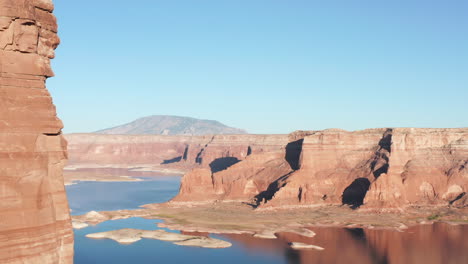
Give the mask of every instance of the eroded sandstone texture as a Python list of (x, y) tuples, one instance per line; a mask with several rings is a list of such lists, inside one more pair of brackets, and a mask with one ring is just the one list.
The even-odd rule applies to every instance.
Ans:
[(69, 159), (68, 166), (90, 168), (103, 166), (120, 168), (142, 167), (171, 168), (187, 170), (197, 167), (204, 167), (214, 171), (219, 171), (246, 158), (252, 154), (283, 149), (288, 141), (288, 135), (233, 135), (187, 136), (138, 135), (112, 135), (90, 134), (67, 134)]
[(254, 206), (267, 207), (283, 207), (329, 204), (347, 204), (355, 208), (364, 205), (370, 208), (403, 208), (408, 205), (441, 205), (464, 206), (468, 204), (466, 192), (468, 188), (468, 129), (427, 129), (405, 128), (389, 128), (385, 129), (373, 129), (351, 132), (334, 129), (330, 130), (293, 133), (281, 150), (270, 150), (250, 155), (242, 161), (223, 170), (215, 171), (205, 168), (197, 168), (184, 176), (179, 194), (173, 201), (198, 201), (233, 200), (254, 201)]
[(54, 75), (50, 67), (50, 59), (54, 57), (54, 50), (59, 43), (56, 20), (52, 13), (53, 7), (51, 0), (0, 0), (0, 263), (72, 263), (73, 251), (73, 235), (62, 175), (62, 170), (66, 160), (66, 143), (61, 135), (62, 123), (58, 118), (50, 95), (45, 86), (45, 79)]

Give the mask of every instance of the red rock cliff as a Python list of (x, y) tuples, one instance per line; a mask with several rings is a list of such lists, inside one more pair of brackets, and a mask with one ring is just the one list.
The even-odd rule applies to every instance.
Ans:
[(73, 167), (82, 167), (89, 168), (105, 166), (110, 167), (140, 167), (175, 168), (187, 170), (197, 167), (221, 166), (227, 163), (234, 163), (245, 158), (251, 154), (275, 150), (281, 150), (288, 141), (288, 135), (233, 135), (187, 136), (139, 135), (113, 135), (91, 134), (70, 134), (65, 136), (68, 141), (69, 161), (68, 166)]
[(393, 207), (401, 208), (407, 205), (454, 205), (463, 206), (467, 204), (468, 176), (468, 129), (430, 129), (397, 128), (393, 129), (373, 129), (351, 132), (337, 129), (294, 133), (290, 135), (290, 142), (279, 151), (268, 151), (250, 156), (238, 163), (221, 171), (214, 171), (207, 169), (195, 169), (183, 177), (180, 193), (173, 201), (211, 201), (216, 199), (229, 200), (233, 199), (246, 201), (254, 200), (260, 207), (297, 206), (323, 204), (348, 204), (354, 207), (363, 206), (380, 208)]
[(52, 13), (53, 7), (51, 0), (0, 0), (0, 215), (0, 263), (73, 263), (73, 234), (70, 221), (69, 210), (63, 183), (62, 170), (66, 160), (66, 142), (61, 135), (62, 123), (58, 118), (50, 95), (45, 86), (46, 78), (53, 76), (49, 61), (54, 57), (54, 50), (59, 43), (56, 20)]

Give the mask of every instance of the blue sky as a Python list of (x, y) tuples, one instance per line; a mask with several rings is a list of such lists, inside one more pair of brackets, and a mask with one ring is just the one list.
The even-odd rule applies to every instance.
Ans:
[(57, 76), (48, 80), (48, 86), (65, 127), (64, 132), (89, 132), (125, 123), (140, 117), (156, 114), (180, 115), (220, 121), (228, 125), (245, 129), (253, 133), (287, 133), (297, 130), (312, 130), (330, 128), (353, 130), (378, 127), (468, 127), (468, 14), (468, 1), (395, 0), (391, 1), (361, 0), (324, 1), (302, 0), (174, 0), (162, 1), (152, 0), (122, 1), (118, 0), (82, 1), (55, 0), (61, 42), (52, 65)]

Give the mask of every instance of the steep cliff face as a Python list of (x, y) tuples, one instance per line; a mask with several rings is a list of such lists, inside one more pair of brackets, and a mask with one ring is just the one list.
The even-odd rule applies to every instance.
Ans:
[(388, 158), (388, 170), (377, 180), (372, 182), (365, 201), (368, 206), (382, 206), (412, 204), (437, 204), (468, 205), (467, 195), (468, 187), (468, 129), (394, 129), (391, 138), (391, 152)]
[(226, 135), (204, 136), (172, 136), (150, 135), (111, 135), (89, 134), (71, 134), (66, 136), (68, 141), (69, 161), (68, 165), (78, 167), (97, 167), (101, 166), (114, 167), (124, 167), (153, 166), (157, 168), (175, 168), (188, 170), (197, 167), (205, 167), (220, 170), (241, 160), (252, 154), (268, 151), (281, 150), (288, 141), (288, 135)]
[(86, 167), (100, 166), (133, 167), (155, 165), (161, 168), (176, 168), (191, 171), (184, 176), (179, 193), (173, 201), (194, 201), (239, 200), (251, 202), (254, 206), (265, 207), (298, 206), (324, 204), (347, 204), (355, 208), (364, 205), (369, 208), (401, 208), (407, 205), (446, 205), (463, 206), (467, 204), (468, 175), (467, 171), (468, 153), (468, 129), (426, 129), (404, 128), (383, 128), (351, 132), (335, 129), (320, 131), (301, 131), (286, 135), (227, 135), (205, 136), (145, 136), (85, 134), (67, 135), (69, 142), (70, 165)]
[[(298, 169), (285, 180), (283, 186), (266, 205), (275, 206), (339, 203), (350, 203), (358, 205), (362, 204), (362, 200), (369, 187), (370, 182), (378, 177), (387, 167), (386, 160), (390, 143), (388, 135), (390, 130), (383, 129), (367, 130), (355, 132), (350, 132), (335, 129), (316, 132), (310, 135), (305, 136), (303, 140)], [(355, 184), (343, 195), (344, 191), (351, 183)]]
[(201, 201), (224, 200), (240, 200), (244, 201), (259, 195), (268, 189), (271, 184), (282, 176), (286, 175), (292, 171), (290, 166), (284, 158), (284, 153), (280, 151), (270, 151), (251, 155), (241, 162), (235, 164), (222, 170), (214, 170), (211, 168), (197, 168), (188, 173), (183, 177), (179, 194), (172, 201)]
[(208, 201), (216, 199), (253, 201), (256, 206), (265, 207), (298, 206), (324, 204), (347, 204), (355, 208), (362, 206), (380, 208), (396, 207), (401, 208), (407, 205), (448, 205), (463, 206), (467, 205), (468, 174), (467, 170), (468, 154), (468, 129), (438, 129), (391, 128), (387, 129), (374, 129), (352, 132), (337, 129), (320, 131), (302, 132), (290, 134), (289, 143), (283, 145), (282, 150), (268, 151), (253, 155), (238, 163), (221, 171), (212, 171), (207, 168), (194, 170), (184, 176), (180, 192), (174, 201)]
[(45, 86), (45, 80), (53, 75), (50, 65), (50, 59), (54, 57), (54, 50), (59, 43), (56, 20), (52, 13), (54, 4), (49, 0), (0, 0), (0, 213), (0, 263), (72, 263), (73, 253), (73, 235), (66, 196), (63, 183), (62, 170), (66, 160), (66, 142), (61, 135), (62, 123), (57, 117), (50, 95)]

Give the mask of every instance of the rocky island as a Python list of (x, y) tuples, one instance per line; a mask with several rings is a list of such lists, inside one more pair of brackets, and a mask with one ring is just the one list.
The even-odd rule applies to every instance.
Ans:
[(141, 238), (152, 239), (171, 242), (177, 245), (186, 246), (209, 248), (223, 248), (230, 247), (231, 243), (218, 239), (208, 237), (187, 235), (177, 233), (173, 233), (162, 230), (150, 230), (128, 229), (122, 229), (118, 230), (89, 234), (85, 237), (97, 239), (106, 238), (113, 239), (119, 243), (126, 244), (130, 244), (139, 241)]

